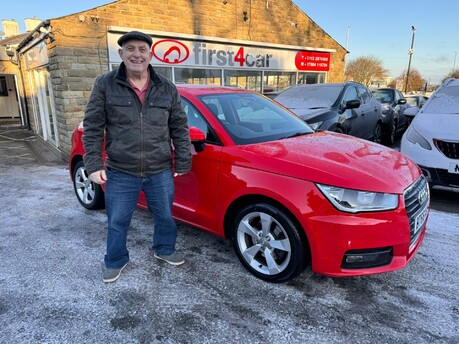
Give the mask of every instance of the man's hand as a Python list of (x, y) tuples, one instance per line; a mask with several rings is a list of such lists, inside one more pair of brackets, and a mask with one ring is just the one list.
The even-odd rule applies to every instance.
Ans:
[(89, 177), (93, 182), (101, 185), (105, 183), (107, 179), (105, 170), (100, 170), (91, 174)]
[(184, 175), (186, 173), (179, 173), (175, 172), (173, 176), (176, 177)]

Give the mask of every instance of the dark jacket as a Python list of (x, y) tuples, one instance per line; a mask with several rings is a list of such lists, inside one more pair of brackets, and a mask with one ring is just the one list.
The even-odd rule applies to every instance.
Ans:
[(83, 124), (84, 128), (83, 141), (85, 150), (84, 161), (88, 174), (104, 169), (102, 157), (102, 150), (104, 139), (104, 131), (106, 140), (105, 149), (107, 156), (106, 165), (111, 168), (116, 169), (135, 176), (147, 176), (169, 169), (172, 164), (172, 139), (175, 155), (175, 172), (184, 173), (190, 171), (191, 163), (190, 140), (186, 114), (182, 109), (180, 97), (176, 88), (170, 80), (154, 72), (153, 68), (149, 64), (150, 80), (143, 105), (127, 80), (123, 62), (119, 69), (98, 77), (95, 82), (85, 113)]

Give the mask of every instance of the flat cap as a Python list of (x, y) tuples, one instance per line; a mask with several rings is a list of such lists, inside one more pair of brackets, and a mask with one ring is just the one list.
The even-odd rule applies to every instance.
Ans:
[(130, 40), (138, 40), (146, 42), (151, 48), (152, 44), (152, 38), (148, 35), (138, 31), (132, 31), (123, 35), (118, 39), (117, 43), (121, 46), (126, 42)]

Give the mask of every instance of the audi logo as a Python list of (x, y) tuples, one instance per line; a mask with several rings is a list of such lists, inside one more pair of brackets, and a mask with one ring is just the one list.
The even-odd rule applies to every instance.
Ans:
[(419, 193), (417, 199), (417, 200), (420, 205), (424, 203), (424, 202), (428, 197), (428, 192), (426, 188), (423, 188)]
[(178, 64), (184, 62), (189, 56), (189, 50), (187, 46), (180, 42), (175, 40), (168, 39), (164, 39), (157, 42), (152, 46), (152, 52), (154, 57), (158, 60), (164, 63), (171, 64)]

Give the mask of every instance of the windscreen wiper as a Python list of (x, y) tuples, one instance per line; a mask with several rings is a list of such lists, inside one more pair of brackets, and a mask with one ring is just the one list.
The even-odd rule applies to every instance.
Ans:
[(300, 136), (306, 135), (311, 133), (312, 132), (307, 132), (301, 131), (303, 132), (297, 132), (290, 135), (285, 136), (280, 138), (281, 139), (286, 139), (295, 137)]

